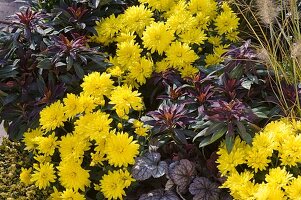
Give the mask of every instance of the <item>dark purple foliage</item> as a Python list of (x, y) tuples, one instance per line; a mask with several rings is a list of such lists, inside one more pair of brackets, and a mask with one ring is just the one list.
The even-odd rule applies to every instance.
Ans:
[(147, 116), (150, 116), (151, 118), (144, 122), (155, 127), (159, 127), (160, 131), (160, 132), (164, 132), (166, 130), (171, 130), (177, 128), (175, 127), (179, 127), (183, 128), (194, 120), (193, 119), (192, 117), (188, 116), (188, 111), (189, 110), (185, 109), (185, 104), (177, 105), (179, 104), (169, 104), (165, 102), (166, 103), (162, 103), (159, 107), (158, 110), (149, 112), (148, 111)]
[(211, 107), (206, 111), (209, 119), (213, 121), (221, 121), (230, 122), (234, 120), (243, 121), (241, 120), (253, 121), (255, 117), (255, 116), (251, 111), (250, 109), (246, 107), (243, 103), (236, 99), (229, 102), (230, 103), (221, 100), (217, 101), (212, 101)]

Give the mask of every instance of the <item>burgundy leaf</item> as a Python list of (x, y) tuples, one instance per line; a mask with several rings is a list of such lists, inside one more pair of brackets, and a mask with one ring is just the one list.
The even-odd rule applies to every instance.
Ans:
[(193, 200), (218, 200), (221, 191), (218, 187), (220, 186), (218, 184), (211, 181), (207, 178), (203, 177), (197, 177), (192, 181), (194, 182), (190, 185), (189, 190), (192, 195), (194, 195)]
[(191, 182), (196, 174), (196, 171), (195, 166), (193, 163), (186, 159), (183, 159), (179, 161), (177, 165), (170, 169), (171, 170), (169, 175), (170, 177), (173, 181), (179, 188), (180, 192), (184, 192)]

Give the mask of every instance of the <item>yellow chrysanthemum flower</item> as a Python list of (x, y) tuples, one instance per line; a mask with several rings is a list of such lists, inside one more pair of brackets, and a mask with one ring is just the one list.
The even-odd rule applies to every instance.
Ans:
[(35, 183), (35, 184), (39, 189), (43, 189), (49, 186), (51, 182), (55, 182), (56, 176), (55, 177), (55, 172), (53, 166), (53, 164), (47, 163), (43, 163), (45, 164), (40, 163), (39, 165), (35, 164), (34, 165), (35, 172), (31, 175), (31, 181)]
[(113, 76), (113, 77), (117, 77), (119, 78), (123, 75), (124, 71), (118, 66), (111, 66), (113, 67), (109, 67), (107, 70), (107, 72)]
[(116, 167), (122, 167), (122, 166), (126, 167), (130, 164), (134, 164), (135, 160), (133, 159), (138, 155), (139, 151), (139, 145), (135, 142), (137, 141), (133, 141), (133, 136), (129, 137), (128, 133), (118, 133), (112, 135), (107, 139), (105, 149), (105, 153), (107, 154), (107, 158), (110, 165), (114, 165)]
[(239, 33), (238, 31), (231, 31), (233, 32), (228, 32), (226, 35), (226, 39), (232, 42), (236, 42), (239, 41), (239, 35), (238, 37)]
[(272, 156), (272, 151), (268, 150), (270, 149), (265, 149), (259, 148), (261, 149), (254, 148), (250, 148), (248, 147), (246, 151), (246, 157), (247, 162), (246, 162), (248, 166), (253, 168), (255, 172), (255, 173), (259, 171), (257, 170), (265, 170), (268, 166), (271, 161), (269, 157)]
[(165, 11), (169, 11), (171, 7), (172, 8), (175, 4), (175, 1), (173, 0), (163, 0), (165, 1), (159, 0), (139, 0), (140, 3), (147, 3), (148, 5), (149, 8), (150, 6), (153, 10), (157, 10), (162, 12)]
[(122, 32), (116, 37), (115, 41), (119, 43), (125, 42), (129, 42), (136, 39), (136, 36), (134, 32)]
[(229, 154), (225, 146), (225, 143), (223, 142), (217, 153), (219, 156), (219, 157), (216, 162), (219, 163), (218, 168), (222, 175), (227, 175), (228, 173), (231, 174), (236, 172), (236, 168), (235, 167), (245, 162), (245, 153), (244, 148), (245, 150), (246, 146), (245, 142), (243, 142), (237, 137), (235, 140), (234, 147), (233, 145), (233, 149)]
[(201, 13), (197, 13), (196, 17), (195, 15), (196, 24), (195, 28), (203, 30), (208, 30), (208, 28), (210, 21), (210, 17), (205, 15), (204, 13), (200, 12)]
[(126, 30), (130, 32), (136, 32), (140, 37), (146, 26), (150, 25), (154, 20), (154, 18), (152, 18), (153, 14), (152, 12), (143, 5), (138, 5), (140, 6), (132, 6), (127, 9), (126, 10), (123, 16), (123, 20), (122, 22)]
[(271, 187), (270, 185), (262, 183), (261, 185), (260, 183), (258, 189), (255, 193), (254, 191), (253, 199), (264, 200), (281, 200), (286, 199), (285, 197), (285, 193), (279, 188)]
[(208, 42), (212, 44), (214, 46), (220, 46), (222, 42), (222, 38), (219, 36), (211, 36), (208, 38)]
[(179, 70), (182, 78), (187, 78), (192, 77), (198, 73), (199, 71), (199, 69), (191, 65), (186, 65), (188, 66), (184, 66), (183, 68)]
[(100, 190), (108, 200), (115, 199), (123, 199), (123, 197), (125, 194), (124, 187), (125, 189), (124, 181), (122, 181), (119, 171), (112, 171), (114, 172), (109, 171), (108, 174), (104, 175), (100, 181), (100, 186), (98, 186), (96, 185), (95, 189), (98, 190)]
[(65, 116), (69, 119), (71, 119), (78, 114), (82, 112), (82, 109), (80, 104), (79, 103), (78, 97), (74, 94), (72, 94), (68, 93), (66, 98), (63, 99), (64, 106), (64, 110)]
[(120, 178), (123, 183), (123, 185), (126, 189), (127, 188), (131, 185), (131, 183), (135, 181), (135, 179), (133, 179), (132, 175), (128, 172), (130, 171), (125, 170), (121, 170), (120, 168), (119, 172)]
[(63, 126), (65, 121), (66, 121), (66, 117), (64, 114), (64, 107), (62, 103), (59, 101), (56, 102), (44, 108), (40, 113), (40, 122), (41, 128), (47, 130), (45, 131), (50, 131), (55, 129), (55, 128)]
[(220, 35), (235, 31), (236, 30), (237, 30), (239, 23), (239, 18), (232, 12), (224, 12), (220, 13), (215, 20), (215, 27), (216, 25), (215, 31), (216, 29), (219, 35)]
[(38, 146), (37, 149), (39, 150), (39, 154), (40, 153), (51, 156), (53, 155), (56, 148), (58, 144), (57, 141), (57, 137), (55, 137), (55, 133), (52, 133), (52, 134), (46, 137), (36, 137), (34, 140)]
[(219, 55), (213, 54), (208, 54), (205, 59), (205, 62), (207, 67), (209, 66), (216, 65), (222, 62), (223, 60)]
[(120, 21), (120, 17), (116, 18), (114, 14), (111, 15), (111, 16), (104, 19), (98, 22), (96, 22), (96, 26), (95, 29), (97, 33), (97, 36), (92, 37), (92, 40), (95, 42), (102, 43), (105, 45), (107, 45), (114, 41), (114, 39), (113, 39), (117, 33), (121, 30), (122, 26), (122, 24)]
[(167, 18), (166, 25), (168, 28), (170, 30), (176, 33), (177, 34), (183, 33), (183, 32), (192, 30), (197, 24), (197, 19), (191, 15), (191, 13), (185, 10), (180, 10), (178, 11)]
[(55, 186), (53, 187), (53, 191), (50, 195), (50, 197), (46, 200), (62, 200), (61, 196), (62, 194), (62, 192), (59, 192)]
[(135, 80), (141, 85), (146, 83), (146, 79), (150, 77), (151, 77), (153, 70), (153, 62), (143, 57), (138, 62), (134, 63), (133, 64), (129, 69), (129, 73), (128, 76), (133, 79)]
[(105, 155), (106, 154), (100, 151), (98, 151), (94, 153), (89, 154), (91, 155), (91, 160), (92, 158), (90, 165), (91, 166), (96, 166), (97, 164), (102, 165), (104, 164), (102, 162), (106, 160)]
[(47, 155), (43, 155), (45, 154), (41, 155), (36, 155), (35, 154), (34, 159), (40, 163), (44, 163), (51, 162), (51, 156)]
[(165, 60), (160, 61), (155, 63), (155, 72), (160, 73), (165, 71), (170, 68), (169, 63), (169, 62), (164, 59)]
[(32, 168), (30, 168), (26, 169), (22, 167), (21, 170), (20, 177), (20, 181), (26, 185), (27, 186), (31, 184), (32, 183), (31, 178), (31, 176)]
[(59, 166), (57, 167), (59, 171), (58, 174), (60, 178), (59, 178), (61, 185), (67, 189), (73, 189), (76, 191), (80, 190), (85, 191), (85, 187), (89, 187), (90, 183), (89, 176), (89, 171), (84, 169), (80, 166), (80, 164), (73, 162), (61, 162)]
[(245, 171), (241, 173), (233, 173), (228, 176), (226, 181), (223, 183), (222, 187), (225, 188), (229, 188), (230, 190), (230, 194), (237, 199), (247, 199), (252, 196), (252, 194), (257, 188), (255, 184), (251, 182), (251, 178), (252, 179), (254, 175), (250, 172), (249, 171)]
[(204, 44), (204, 41), (208, 38), (204, 32), (205, 31), (197, 29), (193, 29), (191, 30), (190, 30), (180, 34), (180, 40), (185, 43), (190, 44), (196, 44), (201, 45), (199, 44)]
[(98, 140), (98, 138), (104, 138), (108, 136), (110, 128), (110, 124), (114, 120), (110, 118), (109, 114), (107, 114), (98, 110), (98, 111), (92, 113), (88, 113), (84, 115), (79, 117), (79, 119), (75, 121), (74, 125), (75, 125), (74, 129), (75, 131), (74, 132), (78, 134), (83, 138), (87, 138), (91, 140)]
[(177, 41), (173, 43), (172, 43), (168, 49), (166, 51), (166, 59), (170, 65), (177, 68), (178, 67), (182, 68), (180, 67), (186, 66), (191, 64), (199, 58), (195, 52), (185, 43), (181, 43)]
[(269, 185), (276, 188), (281, 188), (285, 186), (289, 183), (289, 181), (293, 179), (293, 175), (286, 171), (286, 170), (287, 169), (278, 167), (276, 168), (272, 168), (270, 169), (268, 174), (265, 176), (265, 180), (267, 183)]
[(292, 180), (288, 186), (285, 186), (285, 191), (287, 195), (288, 198), (290, 199), (297, 200), (301, 200), (301, 176), (298, 176), (298, 177)]
[(66, 189), (61, 195), (61, 199), (64, 200), (84, 200), (86, 199), (84, 195), (83, 195), (78, 192), (71, 189)]
[(98, 101), (99, 99), (97, 101), (91, 96), (84, 93), (81, 93), (79, 97), (78, 98), (79, 107), (83, 110), (81, 112), (89, 113), (93, 111), (97, 106), (99, 103), (100, 105), (103, 103)]
[(159, 55), (162, 55), (164, 51), (168, 48), (170, 44), (175, 38), (173, 32), (169, 30), (167, 30), (167, 26), (163, 23), (165, 22), (160, 22), (158, 23), (154, 23), (147, 27), (145, 31), (143, 32), (143, 36), (142, 38), (144, 47), (151, 51), (151, 53), (155, 53), (153, 52), (157, 51)]
[(32, 151), (36, 149), (38, 145), (37, 144), (35, 140), (33, 140), (37, 137), (39, 137), (43, 136), (44, 133), (43, 132), (40, 128), (36, 128), (38, 129), (30, 130), (28, 131), (23, 134), (23, 138), (24, 137), (22, 141), (25, 143), (25, 150)]
[(140, 92), (139, 94), (138, 91), (132, 91), (132, 88), (126, 85), (122, 85), (124, 86), (119, 86), (115, 88), (116, 89), (112, 91), (110, 99), (111, 100), (109, 103), (114, 105), (113, 109), (115, 109), (118, 116), (122, 118), (126, 116), (129, 112), (131, 108), (137, 111), (141, 110), (143, 109), (143, 105), (142, 100), (139, 96), (140, 96)]
[(189, 9), (191, 13), (195, 14), (200, 13), (204, 13), (205, 16), (209, 16), (211, 18), (215, 17), (217, 8), (217, 2), (214, 0), (190, 0), (188, 5), (188, 9)]
[(137, 62), (140, 58), (140, 54), (142, 51), (142, 50), (138, 44), (136, 44), (134, 40), (129, 41), (120, 43), (117, 44), (117, 51), (116, 49), (117, 60), (120, 65), (127, 68), (128, 67), (132, 65), (132, 63)]
[(292, 125), (286, 121), (285, 120), (281, 120), (279, 121), (275, 121), (268, 123), (264, 129), (264, 132), (273, 138), (274, 144), (275, 142), (276, 148), (274, 149), (278, 150), (278, 148), (280, 145), (285, 139), (286, 138), (290, 137), (290, 135), (294, 135), (294, 129)]
[(279, 150), (279, 156), (281, 161), (281, 165), (288, 166), (295, 166), (299, 163), (301, 163), (301, 135), (293, 136), (289, 135), (283, 142), (280, 143)]
[(85, 151), (89, 150), (89, 147), (90, 143), (82, 137), (77, 135), (78, 134), (68, 134), (66, 135), (61, 137), (61, 141), (59, 143), (60, 147), (59, 149), (60, 155), (62, 160), (67, 161), (81, 162), (83, 158), (84, 154)]
[(87, 95), (89, 95), (94, 98), (95, 102), (99, 104), (104, 104), (102, 103), (104, 100), (104, 96), (109, 96), (111, 91), (113, 88), (113, 84), (114, 82), (110, 79), (111, 75), (106, 73), (93, 72), (88, 75), (84, 77), (83, 82), (81, 85), (82, 89), (83, 87), (83, 92)]

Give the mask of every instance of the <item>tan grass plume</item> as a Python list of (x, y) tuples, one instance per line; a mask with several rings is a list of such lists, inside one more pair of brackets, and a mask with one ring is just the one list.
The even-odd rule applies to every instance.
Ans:
[(256, 3), (258, 14), (260, 18), (260, 19), (264, 24), (269, 25), (273, 24), (273, 23), (278, 15), (279, 11), (277, 3), (273, 0), (256, 0)]

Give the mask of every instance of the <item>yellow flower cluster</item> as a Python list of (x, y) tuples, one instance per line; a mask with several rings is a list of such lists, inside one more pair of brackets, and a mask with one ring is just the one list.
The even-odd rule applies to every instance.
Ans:
[[(135, 119), (134, 125), (131, 129), (127, 129), (127, 132), (123, 131), (123, 123), (131, 124), (132, 119), (127, 122), (131, 110), (140, 111), (144, 108), (142, 99), (137, 91), (133, 91), (131, 86), (124, 85), (114, 86), (115, 83), (109, 74), (105, 73), (93, 72), (85, 77), (81, 86), (83, 90), (79, 95), (69, 94), (61, 101), (55, 102), (42, 110), (40, 114), (40, 127), (34, 130), (30, 130), (24, 134), (25, 149), (34, 153), (35, 163), (32, 168), (27, 169), (23, 168), (19, 179), (26, 185), (34, 184), (40, 189), (44, 189), (51, 186), (57, 186), (65, 188), (65, 191), (59, 191), (54, 187), (53, 192), (50, 199), (73, 199), (80, 200), (85, 199), (84, 192), (94, 183), (95, 189), (100, 191), (107, 199), (121, 199), (125, 193), (125, 189), (129, 187), (134, 180), (131, 175), (127, 170), (128, 166), (134, 164), (135, 158), (139, 153), (139, 145), (136, 138), (147, 135), (149, 128), (140, 121)], [(91, 178), (90, 169), (97, 167), (100, 172), (99, 176), (107, 172), (108, 174), (103, 175), (99, 183), (95, 183), (95, 177)], [(65, 128), (73, 124), (71, 129)], [(117, 169), (113, 171), (108, 171), (108, 169)], [(117, 130), (112, 124), (116, 124)]]
[(237, 137), (233, 149), (230, 154), (226, 149), (225, 143), (222, 143), (217, 153), (219, 157), (217, 161), (219, 170), (222, 175), (227, 178), (221, 187), (230, 189), (231, 195), (236, 199), (247, 199), (266, 200), (271, 199), (275, 200), (279, 199), (301, 199), (301, 178), (299, 168), (301, 161), (301, 121), (285, 119), (269, 123), (261, 132), (254, 136), (251, 147)]
[(151, 75), (153, 71), (160, 72), (173, 68), (179, 71), (183, 77), (188, 77), (193, 75), (198, 72), (198, 68), (194, 65), (195, 61), (203, 60), (207, 66), (218, 64), (223, 61), (222, 57), (230, 43), (237, 40), (239, 20), (236, 15), (231, 9), (226, 2), (219, 4), (214, 0), (167, 0), (163, 1), (155, 0), (139, 0), (140, 5), (130, 7), (122, 14), (117, 16), (113, 15), (98, 22), (95, 28), (97, 32), (97, 36), (91, 37), (91, 41), (105, 45), (117, 44), (116, 55), (111, 56), (110, 61), (114, 66), (107, 70), (114, 76), (121, 77), (121, 80), (135, 87), (144, 84)]

